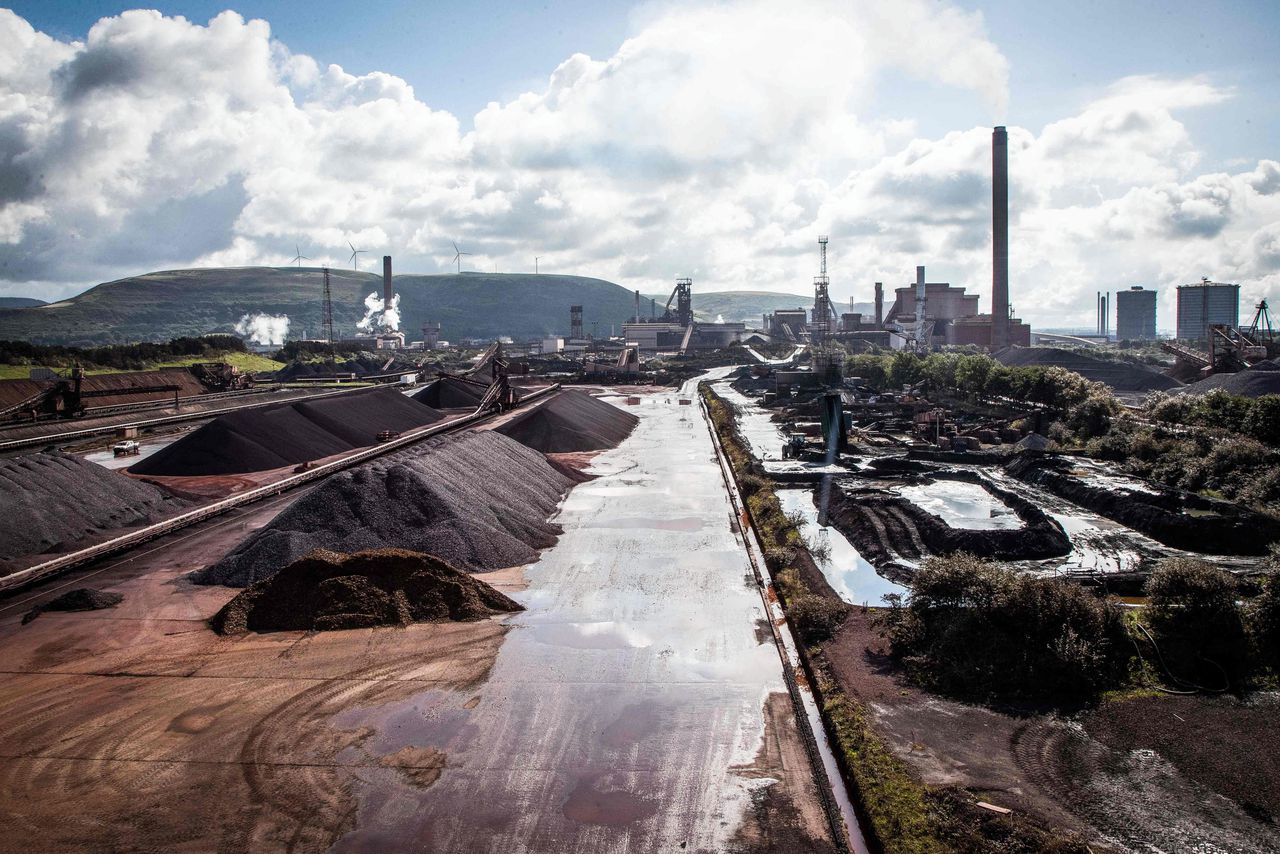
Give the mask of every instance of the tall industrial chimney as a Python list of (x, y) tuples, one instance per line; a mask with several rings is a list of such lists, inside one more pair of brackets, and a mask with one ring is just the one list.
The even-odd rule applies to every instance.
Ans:
[(384, 308), (390, 308), (394, 295), (394, 289), (392, 281), (392, 259), (390, 255), (383, 256), (383, 292)]
[(883, 324), (883, 300), (884, 298), (882, 282), (875, 282), (874, 310), (875, 318), (875, 326), (878, 330)]
[(924, 339), (926, 296), (926, 275), (924, 266), (916, 266), (917, 275), (915, 305), (915, 339), (917, 348), (925, 348), (927, 343)]
[(992, 146), (993, 257), (992, 322), (991, 343), (993, 350), (1009, 346), (1008, 241), (1008, 174), (1007, 135), (1005, 127), (999, 126), (993, 129)]

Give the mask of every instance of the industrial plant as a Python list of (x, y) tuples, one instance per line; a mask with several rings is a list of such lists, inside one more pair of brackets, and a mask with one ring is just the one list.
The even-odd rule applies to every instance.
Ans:
[[(1241, 323), (1240, 285), (1203, 281), (1176, 288), (1176, 334), (1160, 333), (1157, 288), (1136, 284), (1096, 290), (1097, 330), (1034, 329), (1014, 311), (1037, 297), (1010, 272), (1009, 137), (999, 126), (991, 132), (991, 287), (929, 280), (929, 257), (894, 279), (828, 262), (852, 236), (805, 233), (815, 273), (769, 304), (727, 318), (681, 269), (648, 294), (589, 277), (465, 272), (456, 242), (453, 273), (395, 273), (388, 253), (377, 275), (333, 267), (288, 266), (231, 271), (262, 295), (166, 342), (77, 345), (0, 341), (19, 376), (0, 380), (0, 508), (0, 643), (6, 664), (0, 805), (14, 850), (758, 851), (763, 852), (1276, 850), (1280, 779), (1274, 764), (1280, 535), (1280, 354), (1265, 300)], [(200, 270), (158, 276), (198, 281)]]

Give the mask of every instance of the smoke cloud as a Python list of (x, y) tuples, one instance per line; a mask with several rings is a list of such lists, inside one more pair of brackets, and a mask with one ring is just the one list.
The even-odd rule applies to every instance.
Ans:
[(368, 295), (364, 301), (366, 312), (362, 320), (357, 323), (357, 328), (362, 331), (369, 332), (394, 332), (399, 330), (400, 322), (400, 314), (398, 308), (400, 301), (400, 294), (394, 294), (388, 307), (376, 291)]
[(256, 312), (243, 315), (239, 322), (234, 327), (236, 333), (243, 337), (247, 337), (252, 343), (269, 346), (282, 346), (288, 334), (290, 326), (290, 318), (286, 315), (272, 315)]

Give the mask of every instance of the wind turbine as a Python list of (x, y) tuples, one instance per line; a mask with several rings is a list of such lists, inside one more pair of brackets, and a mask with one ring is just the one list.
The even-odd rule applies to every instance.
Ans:
[(291, 263), (296, 263), (299, 268), (301, 260), (313, 260), (306, 256), (301, 256), (300, 249), (296, 243), (295, 245), (295, 258), (291, 259)]
[(365, 253), (365, 250), (359, 250), (355, 248), (353, 244), (349, 240), (349, 246), (352, 251), (349, 259), (353, 264), (353, 270), (358, 270), (358, 255)]
[(455, 257), (454, 259), (458, 266), (458, 272), (460, 275), (460, 269), (461, 257), (465, 256), (469, 256), (473, 253), (462, 252), (459, 248), (455, 240), (452, 245), (455, 249)]

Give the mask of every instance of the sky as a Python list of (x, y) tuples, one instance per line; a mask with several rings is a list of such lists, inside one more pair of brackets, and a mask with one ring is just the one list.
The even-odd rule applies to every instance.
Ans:
[(61, 299), (102, 281), (164, 268), (287, 263), (297, 245), (314, 260), (348, 264), (348, 240), (372, 257), (389, 252), (402, 272), (448, 272), (457, 240), (471, 269), (539, 270), (595, 276), (647, 292), (667, 291), (676, 277), (691, 276), (697, 291), (740, 289), (811, 293), (818, 234), (830, 234), (832, 296), (869, 301), (873, 281), (904, 285), (924, 263), (932, 280), (965, 285), (987, 297), (990, 280), (990, 130), (995, 123), (1009, 126), (1011, 173), (1011, 295), (1016, 311), (1036, 326), (1092, 325), (1095, 292), (1140, 284), (1161, 290), (1161, 327), (1172, 327), (1172, 285), (1208, 278), (1242, 283), (1244, 307), (1280, 290), (1280, 3), (1124, 2), (953, 2), (949, 0), (751, 2), (341, 3), (335, 2), (167, 3), (153, 12), (115, 3), (43, 1), (0, 8), (0, 294)]

